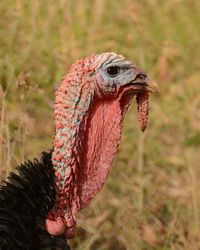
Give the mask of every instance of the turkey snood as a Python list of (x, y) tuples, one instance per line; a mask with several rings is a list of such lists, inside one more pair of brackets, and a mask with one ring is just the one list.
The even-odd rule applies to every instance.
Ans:
[(146, 128), (148, 116), (148, 104), (149, 92), (157, 92), (157, 86), (142, 70), (128, 61), (125, 61), (123, 57), (114, 53), (106, 53), (98, 55), (94, 54), (88, 58), (82, 59), (73, 64), (69, 72), (62, 80), (56, 93), (55, 106), (55, 119), (56, 131), (52, 156), (52, 163), (54, 167), (55, 174), (56, 194), (56, 200), (54, 208), (50, 211), (46, 219), (46, 228), (49, 233), (53, 235), (65, 235), (67, 239), (75, 236), (76, 216), (77, 211), (87, 206), (90, 201), (99, 191), (103, 186), (107, 177), (120, 141), (124, 116), (134, 96), (136, 96), (138, 107), (139, 122), (143, 131)]

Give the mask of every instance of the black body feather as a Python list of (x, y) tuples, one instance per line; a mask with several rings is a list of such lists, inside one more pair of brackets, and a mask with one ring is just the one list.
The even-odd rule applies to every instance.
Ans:
[(20, 250), (55, 249), (71, 249), (63, 237), (52, 237), (45, 229), (45, 220), (47, 213), (54, 207), (55, 193), (55, 185), (53, 179), (54, 174), (51, 161), (51, 153), (43, 153), (42, 157), (40, 161), (34, 159), (34, 162), (29, 161), (17, 168), (18, 174), (11, 172), (7, 180), (1, 185), (0, 194), (0, 250), (15, 250), (22, 249)]

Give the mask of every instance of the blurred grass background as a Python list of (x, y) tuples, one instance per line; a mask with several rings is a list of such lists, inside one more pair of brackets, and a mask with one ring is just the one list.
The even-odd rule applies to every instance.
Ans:
[(75, 60), (96, 53), (111, 51), (121, 54), (141, 67), (154, 79), (159, 83), (161, 90), (160, 96), (151, 96), (149, 124), (146, 132), (143, 135), (140, 131), (134, 102), (126, 117), (121, 144), (106, 185), (89, 206), (79, 213), (77, 238), (69, 241), (73, 249), (102, 249), (125, 249), (200, 249), (200, 155), (199, 151), (200, 141), (200, 8), (200, 1), (192, 0), (118, 0), (114, 1), (110, 0), (42, 0), (1, 0), (0, 5), (0, 152), (0, 178), (5, 178), (9, 171), (29, 158), (39, 157), (41, 152), (51, 148), (54, 132), (53, 109), (54, 94), (57, 84)]

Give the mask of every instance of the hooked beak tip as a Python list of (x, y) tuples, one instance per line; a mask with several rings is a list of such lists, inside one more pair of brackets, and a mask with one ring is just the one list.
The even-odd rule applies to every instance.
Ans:
[(153, 80), (149, 78), (146, 83), (147, 84), (146, 89), (147, 87), (148, 92), (153, 93), (159, 93), (160, 91), (160, 89), (157, 83)]

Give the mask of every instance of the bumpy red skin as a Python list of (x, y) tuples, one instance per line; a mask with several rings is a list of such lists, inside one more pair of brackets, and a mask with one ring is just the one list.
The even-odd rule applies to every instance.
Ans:
[(91, 84), (90, 77), (87, 75), (95, 71), (91, 67), (95, 54), (90, 57), (85, 59), (81, 59), (74, 64), (66, 77), (64, 77), (56, 94), (54, 116), (55, 114), (56, 133), (54, 143), (54, 149), (52, 155), (52, 161), (55, 171), (55, 183), (57, 187), (56, 203), (54, 208), (47, 217), (46, 222), (46, 228), (49, 233), (53, 235), (60, 235), (65, 234), (67, 238), (72, 238), (75, 234), (75, 224), (76, 226), (75, 218), (77, 211), (81, 206), (79, 197), (77, 193), (77, 177), (79, 173), (78, 169), (82, 169), (82, 156), (84, 136), (89, 109), (94, 95), (94, 84)]
[[(133, 95), (124, 95), (123, 91), (102, 99), (97, 85), (94, 81), (94, 75), (100, 83), (102, 79), (97, 68), (108, 58), (117, 55), (112, 53), (106, 53), (100, 58), (94, 54), (90, 57), (78, 61), (72, 66), (70, 71), (66, 77), (64, 77), (56, 94), (55, 105), (55, 116), (56, 132), (52, 157), (55, 173), (55, 183), (57, 187), (56, 201), (55, 206), (48, 215), (46, 221), (46, 228), (49, 233), (53, 235), (61, 235), (65, 234), (66, 238), (71, 238), (75, 236), (76, 218), (77, 211), (85, 207), (104, 185), (107, 177), (120, 141), (124, 116), (126, 111), (132, 100)], [(143, 109), (142, 100), (147, 100), (143, 98), (139, 99), (139, 103), (141, 118), (143, 115), (142, 111)], [(146, 125), (146, 120), (142, 117), (142, 128)], [(124, 57), (117, 56), (121, 59)]]
[(145, 93), (138, 93), (136, 97), (137, 104), (138, 104), (137, 108), (138, 112), (138, 116), (141, 129), (143, 131), (145, 130), (147, 125), (148, 119), (149, 102), (149, 93), (147, 92), (143, 92)]

